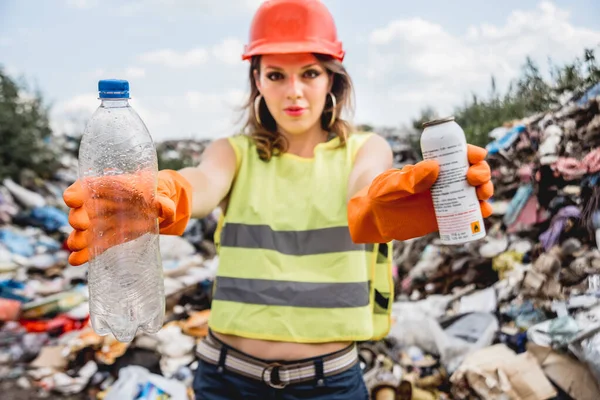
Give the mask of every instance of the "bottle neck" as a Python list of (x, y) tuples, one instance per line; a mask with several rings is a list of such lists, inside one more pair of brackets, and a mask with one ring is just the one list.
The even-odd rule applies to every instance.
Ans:
[(128, 107), (129, 105), (129, 101), (128, 99), (120, 98), (113, 98), (109, 99), (105, 98), (101, 100), (101, 107), (106, 108), (119, 108)]

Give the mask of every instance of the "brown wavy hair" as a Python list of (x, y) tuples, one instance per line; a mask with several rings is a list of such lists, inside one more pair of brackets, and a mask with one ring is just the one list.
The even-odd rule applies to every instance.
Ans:
[[(314, 55), (327, 72), (332, 80), (331, 92), (336, 98), (336, 106), (334, 111), (331, 96), (327, 95), (324, 109), (321, 118), (321, 127), (339, 138), (340, 146), (344, 146), (348, 136), (353, 129), (352, 124), (342, 117), (343, 113), (353, 113), (354, 96), (352, 81), (343, 64), (329, 56), (318, 54)], [(247, 102), (242, 107), (248, 116), (242, 131), (251, 137), (256, 145), (259, 157), (265, 161), (269, 161), (272, 156), (278, 155), (287, 151), (288, 143), (284, 136), (278, 132), (276, 122), (267, 107), (263, 98), (260, 102), (258, 109), (262, 125), (257, 122), (254, 105), (256, 99), (260, 94), (255, 82), (254, 71), (260, 72), (260, 56), (254, 56), (251, 61), (249, 72), (250, 94)], [(333, 125), (329, 127), (333, 111), (336, 117)]]

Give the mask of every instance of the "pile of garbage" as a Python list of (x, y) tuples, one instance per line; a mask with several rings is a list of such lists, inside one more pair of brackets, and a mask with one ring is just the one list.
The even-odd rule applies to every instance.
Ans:
[(442, 246), (436, 234), (395, 244), (394, 261), (396, 269), (396, 301), (393, 305), (394, 326), (388, 337), (382, 342), (360, 344), (361, 365), (373, 399), (559, 399), (600, 400), (600, 98), (589, 95), (584, 101), (575, 102), (557, 110), (510, 123), (491, 132), (492, 139), (487, 148), (495, 186), (492, 215), (486, 222), (487, 238), (462, 246)]
[(382, 128), (377, 130), (377, 134), (385, 138), (390, 146), (393, 153), (393, 167), (399, 169), (400, 169), (406, 165), (412, 165), (421, 160), (420, 154), (417, 151), (413, 143), (411, 143), (411, 139), (414, 140), (413, 132), (407, 129), (391, 128)]
[(159, 159), (160, 159), (166, 162), (173, 160), (185, 161), (191, 165), (197, 165), (200, 163), (202, 154), (210, 142), (209, 140), (203, 140), (199, 141), (193, 140), (166, 140), (156, 144), (156, 148)]

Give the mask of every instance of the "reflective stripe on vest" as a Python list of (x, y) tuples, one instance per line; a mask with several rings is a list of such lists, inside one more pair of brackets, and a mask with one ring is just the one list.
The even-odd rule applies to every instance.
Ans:
[(369, 302), (369, 286), (367, 282), (320, 283), (236, 278), (218, 277), (218, 289), (213, 299), (253, 304), (320, 308), (339, 308), (368, 306)]
[(353, 243), (347, 226), (325, 228), (302, 231), (274, 231), (267, 225), (254, 225), (234, 223), (228, 223), (223, 229), (221, 240), (221, 246), (274, 250), (280, 253), (297, 256), (350, 251), (365, 251), (365, 245)]
[(389, 329), (379, 322), (386, 312), (375, 317), (375, 285), (379, 285), (379, 291), (385, 298), (392, 290), (381, 286), (382, 281), (373, 274), (381, 269), (374, 267), (378, 245), (353, 244), (348, 231), (346, 208), (347, 182), (355, 154), (367, 137), (359, 135), (349, 138), (347, 147), (337, 147), (336, 140), (316, 146), (314, 159), (303, 159), (289, 154), (273, 157), (268, 163), (260, 160), (251, 141), (243, 137), (230, 138), (238, 161), (238, 170), (229, 198), (227, 211), (220, 221), (215, 236), (220, 259), (214, 287), (209, 327), (218, 332), (256, 339), (311, 343), (339, 341), (367, 340)]
[(391, 243), (384, 243), (375, 246), (377, 250), (376, 261), (372, 267), (370, 278), (372, 282), (373, 299), (372, 299), (373, 336), (370, 340), (380, 340), (386, 337), (390, 330), (392, 322), (391, 317), (392, 307), (394, 296), (394, 284), (392, 272), (392, 247)]

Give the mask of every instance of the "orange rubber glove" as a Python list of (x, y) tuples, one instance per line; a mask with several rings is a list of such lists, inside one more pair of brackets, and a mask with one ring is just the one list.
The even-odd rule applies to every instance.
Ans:
[[(364, 188), (351, 198), (348, 204), (348, 218), (351, 237), (355, 243), (384, 243), (393, 240), (405, 240), (426, 235), (438, 230), (430, 189), (439, 175), (439, 166), (435, 160), (427, 160), (398, 169), (391, 169), (377, 176), (368, 187)], [(468, 145), (467, 153), (470, 165), (466, 177), (469, 184), (475, 187), (480, 203), (483, 217), (487, 218), (492, 212), (491, 205), (485, 201), (493, 195), (494, 187), (491, 181), (491, 170), (485, 159), (487, 151), (480, 147)]]
[[(67, 246), (72, 252), (69, 257), (70, 265), (80, 265), (88, 262), (91, 256), (95, 257), (110, 247), (132, 240), (152, 229), (156, 217), (159, 221), (159, 230), (161, 234), (180, 235), (184, 232), (191, 215), (192, 197), (192, 188), (189, 182), (178, 172), (171, 170), (161, 170), (158, 174), (157, 194), (152, 205), (150, 205), (152, 176), (145, 179), (140, 175), (133, 176), (129, 175), (109, 176), (90, 178), (89, 184), (94, 186), (93, 195), (86, 191), (79, 180), (67, 188), (62, 197), (70, 209), (69, 222), (74, 229), (67, 239)], [(136, 185), (131, 184), (135, 178)]]

